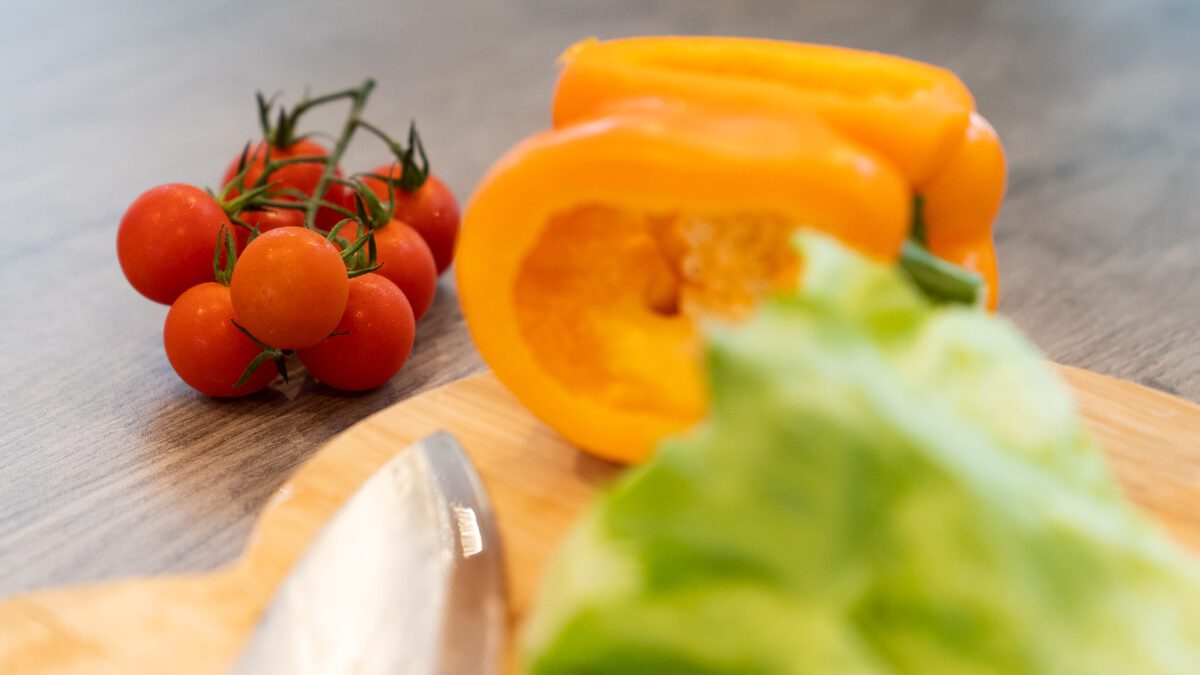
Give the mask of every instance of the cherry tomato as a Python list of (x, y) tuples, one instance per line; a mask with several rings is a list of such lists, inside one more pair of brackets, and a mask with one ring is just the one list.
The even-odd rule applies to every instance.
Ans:
[(404, 293), (410, 303), (416, 320), (420, 320), (432, 304), (437, 289), (437, 271), (434, 257), (429, 247), (415, 229), (400, 221), (394, 220), (383, 227), (376, 230), (374, 234), (377, 248), (377, 262), (381, 264), (377, 272), (391, 281)]
[[(320, 163), (299, 163), (281, 167), (271, 175), (271, 183), (280, 188), (295, 188), (310, 196), (314, 193), (325, 166)], [(329, 152), (318, 143), (302, 138), (286, 148), (271, 147), (271, 159), (286, 159), (300, 157), (325, 157)], [(265, 142), (260, 142), (251, 149), (249, 160), (250, 167), (244, 178), (244, 185), (253, 186), (260, 178), (265, 162)], [(343, 217), (333, 210), (323, 207), (317, 211), (316, 226), (327, 229)], [(345, 201), (346, 188), (334, 182), (326, 188), (324, 199), (340, 204)], [(226, 184), (237, 174), (240, 155), (232, 160), (222, 179), (222, 185)], [(279, 195), (276, 199), (295, 200), (293, 196)], [(230, 194), (235, 196), (241, 192), (235, 187)], [(336, 169), (334, 175), (341, 177), (341, 169)]]
[[(258, 229), (260, 234), (275, 229), (283, 227), (302, 227), (304, 223), (304, 212), (297, 210), (268, 208), (260, 211), (248, 211), (240, 214), (240, 219), (247, 224)], [(239, 251), (245, 246), (249, 233), (245, 228), (237, 227), (238, 233)]]
[(151, 188), (137, 198), (123, 216), (117, 232), (117, 250), (119, 262), (128, 281), (139, 292), (156, 303), (171, 304), (190, 287), (214, 279), (212, 261), (221, 228), (233, 227), (220, 205), (209, 195), (198, 187), (181, 184), (167, 184)]
[(344, 311), (348, 290), (347, 271), (336, 246), (318, 233), (301, 227), (282, 227), (268, 231), (249, 243), (235, 266), (230, 285), (233, 305), (238, 322), (259, 340), (279, 349), (299, 349), (316, 344), (331, 333)]
[[(311, 195), (315, 188), (324, 169), (324, 165), (320, 162), (291, 164), (280, 168), (271, 176), (271, 182), (280, 187), (291, 187)], [(328, 155), (328, 151), (318, 143), (308, 140), (300, 140), (285, 148), (275, 147), (270, 148), (271, 158), (276, 160), (303, 157), (324, 157)], [(266, 157), (264, 140), (251, 148), (248, 160), (250, 167), (244, 178), (244, 185), (253, 186), (261, 176)], [(228, 166), (222, 180), (223, 184), (228, 183), (238, 172), (239, 154)], [(233, 194), (239, 194), (239, 190), (234, 188)]]
[(248, 364), (263, 350), (231, 324), (234, 312), (229, 288), (215, 282), (206, 282), (192, 287), (179, 296), (168, 312), (164, 326), (164, 345), (168, 359), (175, 371), (185, 383), (204, 394), (216, 397), (232, 397), (248, 395), (264, 388), (273, 380), (277, 371), (273, 364), (266, 363), (259, 367), (241, 387), (234, 387)]
[(415, 320), (406, 296), (388, 279), (372, 272), (350, 280), (346, 309), (333, 334), (315, 345), (297, 352), (298, 357), (312, 375), (329, 386), (348, 391), (363, 391), (381, 386), (397, 373), (410, 355), (415, 336)]
[[(419, 233), (425, 240), (433, 254), (437, 267), (437, 273), (441, 274), (452, 263), (455, 245), (460, 225), (460, 213), (458, 204), (450, 190), (435, 176), (431, 174), (423, 185), (411, 194), (397, 188), (395, 192), (396, 202), (395, 219), (405, 222)], [(388, 199), (388, 185), (382, 181), (368, 178), (363, 181), (382, 199)], [(371, 173), (397, 178), (402, 174), (399, 163), (377, 167)]]
[[(393, 220), (387, 225), (375, 231), (377, 251), (377, 261), (381, 266), (377, 273), (389, 279), (404, 293), (412, 308), (415, 319), (419, 321), (432, 304), (436, 292), (437, 276), (433, 257), (424, 241), (416, 231), (401, 222)], [(348, 223), (339, 230), (338, 238), (345, 241), (338, 246), (344, 248), (358, 239), (360, 228), (356, 224)]]
[[(304, 215), (302, 211), (287, 209), (267, 208), (261, 211), (244, 211), (238, 217), (246, 224), (257, 228), (260, 233), (281, 227), (291, 226), (302, 227), (304, 222)], [(250, 231), (246, 228), (235, 224), (234, 229), (236, 237), (236, 249), (239, 254), (243, 251), (250, 238)]]
[[(354, 190), (340, 184), (330, 185), (325, 198), (332, 203), (351, 213), (355, 213), (355, 207)], [(345, 214), (323, 206), (317, 212), (314, 224), (319, 230), (328, 231), (339, 222), (349, 217)]]

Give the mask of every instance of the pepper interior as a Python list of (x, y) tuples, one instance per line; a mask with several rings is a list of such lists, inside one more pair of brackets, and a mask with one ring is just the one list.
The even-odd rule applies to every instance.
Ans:
[(600, 398), (611, 404), (657, 414), (690, 418), (698, 413), (700, 386), (696, 322), (705, 318), (741, 320), (768, 294), (794, 281), (798, 262), (788, 237), (795, 227), (779, 215), (768, 213), (699, 214), (682, 211), (649, 214), (598, 204), (582, 205), (552, 217), (525, 258), (517, 278), (515, 296), (517, 321), (541, 366), (571, 390)]

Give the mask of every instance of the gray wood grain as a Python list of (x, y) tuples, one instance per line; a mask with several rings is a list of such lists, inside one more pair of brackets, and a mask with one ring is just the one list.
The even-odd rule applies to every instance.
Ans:
[[(556, 54), (579, 37), (656, 33), (724, 33), (831, 42), (899, 53), (948, 66), (961, 74), (1008, 145), (1012, 184), (998, 229), (1004, 292), (1001, 308), (1055, 360), (1124, 377), (1200, 401), (1200, 270), (1200, 209), (1200, 6), (1190, 0), (928, 0), (900, 3), (885, 0), (586, 2), (534, 1), (324, 3), (316, 1), (162, 3), (126, 0), (101, 3), (19, 3), (0, 24), (0, 199), (5, 221), (0, 233), (0, 595), (47, 585), (216, 567), (236, 555), (269, 492), (330, 436), (391, 402), (481, 369), (445, 279), (436, 305), (419, 329), (417, 350), (401, 375), (383, 390), (351, 397), (304, 380), (236, 403), (211, 401), (190, 391), (171, 373), (160, 344), (165, 308), (143, 300), (124, 283), (114, 255), (114, 229), (126, 205), (145, 188), (170, 180), (210, 184), (255, 129), (252, 91), (329, 90), (375, 75), (380, 83), (368, 116), (386, 127), (402, 129), (411, 116), (419, 119), (437, 171), (463, 199), (493, 159), (521, 137), (546, 125)], [(351, 151), (346, 166), (364, 169), (385, 157), (364, 141)]]

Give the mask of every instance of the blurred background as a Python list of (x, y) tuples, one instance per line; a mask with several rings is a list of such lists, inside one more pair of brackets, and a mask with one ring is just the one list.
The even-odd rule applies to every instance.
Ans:
[[(1006, 144), (1010, 163), (1010, 192), (997, 226), (1003, 292), (1001, 306), (1053, 359), (1136, 380), (1200, 402), (1200, 271), (1200, 207), (1200, 4), (1194, 0), (685, 0), (267, 1), (197, 0), (185, 3), (121, 0), (92, 3), (49, 0), (8, 4), (0, 28), (0, 202), (7, 222), (0, 234), (0, 447), (13, 450), (0, 455), (0, 594), (49, 582), (216, 565), (239, 550), (251, 519), (272, 486), (329, 435), (433, 379), (417, 369), (401, 387), (329, 407), (348, 411), (329, 422), (272, 411), (274, 424), (239, 440), (242, 454), (213, 457), (236, 472), (221, 482), (122, 449), (140, 442), (221, 445), (200, 430), (170, 427), (173, 412), (190, 404), (161, 353), (163, 310), (126, 288), (114, 254), (115, 227), (128, 203), (148, 186), (177, 181), (215, 186), (225, 166), (258, 131), (253, 95), (258, 90), (294, 101), (308, 85), (317, 93), (378, 79), (367, 118), (398, 133), (416, 118), (436, 171), (465, 202), (488, 165), (521, 137), (548, 125), (556, 56), (579, 38), (663, 33), (729, 34), (824, 42), (901, 54), (947, 67), (962, 76)], [(452, 293), (443, 292), (420, 349), (436, 352), (438, 340), (465, 345)], [(85, 515), (115, 497), (172, 514), (151, 524)], [(88, 544), (43, 565), (42, 535), (55, 528)], [(384, 150), (363, 136), (343, 164), (349, 170), (364, 170), (385, 160)], [(191, 479), (196, 494), (129, 491), (130, 486)], [(182, 535), (191, 510), (222, 509), (220, 517)], [(87, 500), (53, 511), (45, 500), (88, 487)], [(279, 449), (277, 458), (250, 456), (255, 442)], [(110, 485), (96, 482), (98, 466), (123, 474)], [(313, 126), (341, 118), (340, 109), (311, 117)], [(121, 555), (89, 555), (112, 545)]]
[[(6, 213), (18, 224), (0, 235), (6, 246), (55, 243), (62, 257), (88, 256), (95, 274), (116, 275), (109, 238), (124, 207), (143, 188), (169, 180), (214, 184), (231, 156), (257, 132), (252, 95), (255, 89), (294, 98), (309, 84), (315, 92), (344, 87), (371, 75), (380, 81), (369, 115), (387, 128), (401, 129), (413, 117), (424, 133), (436, 170), (464, 201), (489, 163), (519, 138), (546, 125), (557, 54), (579, 38), (658, 33), (734, 34), (826, 42), (897, 53), (949, 67), (961, 75), (1007, 144), (1011, 168), (1009, 197), (998, 227), (1004, 288), (1003, 307), (1037, 338), (1076, 333), (1077, 340), (1041, 339), (1054, 358), (1096, 364), (1112, 331), (1131, 332), (1143, 341), (1178, 340), (1181, 336), (1142, 333), (1139, 312), (1190, 312), (1200, 281), (1181, 273), (1200, 248), (1194, 204), (1175, 198), (1197, 186), (1200, 145), (1200, 4), (1190, 0), (745, 0), (572, 1), (528, 0), (327, 2), (131, 1), (85, 3), (53, 1), (11, 4), (0, 29), (3, 47), (0, 174)], [(1169, 348), (1136, 370), (1110, 366), (1119, 375), (1156, 378), (1160, 386), (1200, 398), (1198, 379), (1172, 384), (1158, 371), (1181, 357)], [(361, 141), (346, 166), (364, 168), (383, 158), (381, 150)], [(76, 248), (82, 229), (99, 234), (97, 247)], [(152, 309), (129, 299), (122, 308), (137, 316)], [(1170, 291), (1139, 295), (1139, 285)]]

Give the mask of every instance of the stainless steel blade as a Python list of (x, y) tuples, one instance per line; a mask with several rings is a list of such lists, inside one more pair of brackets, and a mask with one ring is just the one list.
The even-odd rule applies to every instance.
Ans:
[(504, 638), (504, 582), (498, 539), (491, 508), (479, 478), (452, 436), (441, 432), (410, 446), (369, 478), (327, 524), (277, 592), (234, 672), (254, 675), (291, 674), (343, 674), (481, 675), (500, 672)]

